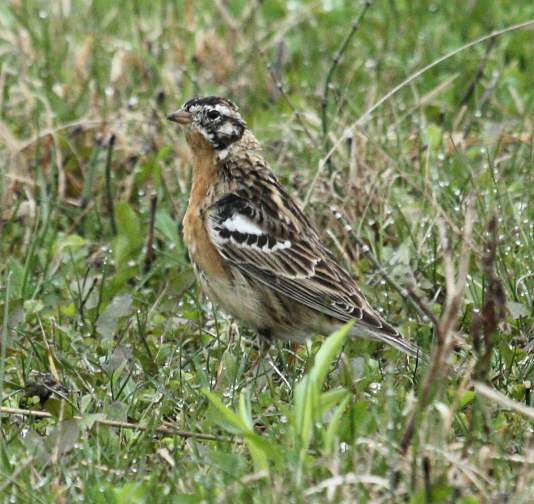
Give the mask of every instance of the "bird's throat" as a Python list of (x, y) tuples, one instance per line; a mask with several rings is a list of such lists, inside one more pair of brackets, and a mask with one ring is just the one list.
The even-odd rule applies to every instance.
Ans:
[(204, 151), (209, 151), (213, 152), (214, 150), (213, 146), (209, 142), (197, 129), (192, 129), (186, 132), (186, 138), (187, 142), (191, 149), (193, 153), (198, 154), (206, 153)]

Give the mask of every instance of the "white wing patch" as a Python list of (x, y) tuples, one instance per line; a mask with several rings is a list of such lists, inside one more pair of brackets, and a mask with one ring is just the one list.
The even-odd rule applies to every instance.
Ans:
[(263, 250), (268, 250), (272, 251), (283, 250), (291, 247), (291, 243), (288, 239), (283, 242), (277, 242), (273, 247), (269, 249), (266, 244), (262, 249)]
[(261, 235), (265, 233), (259, 226), (247, 217), (237, 213), (228, 218), (220, 224), (229, 231), (236, 231), (240, 233), (247, 234)]
[(238, 213), (235, 214), (216, 225), (211, 233), (215, 242), (226, 243), (230, 240), (239, 247), (250, 248), (267, 252), (273, 252), (290, 248), (292, 244), (290, 240), (286, 240), (282, 241), (269, 238), (268, 233), (263, 230), (260, 226), (248, 217)]

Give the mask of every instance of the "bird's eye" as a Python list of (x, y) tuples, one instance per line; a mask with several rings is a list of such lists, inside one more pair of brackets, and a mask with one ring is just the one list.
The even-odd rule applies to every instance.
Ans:
[(214, 120), (220, 117), (220, 113), (216, 110), (210, 110), (209, 112), (208, 110), (207, 116), (210, 120)]

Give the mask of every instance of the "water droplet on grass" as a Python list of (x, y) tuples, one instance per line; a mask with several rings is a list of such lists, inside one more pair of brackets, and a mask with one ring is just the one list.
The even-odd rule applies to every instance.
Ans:
[(371, 393), (376, 393), (379, 391), (380, 391), (382, 385), (380, 383), (376, 382), (373, 382), (369, 384), (369, 389)]

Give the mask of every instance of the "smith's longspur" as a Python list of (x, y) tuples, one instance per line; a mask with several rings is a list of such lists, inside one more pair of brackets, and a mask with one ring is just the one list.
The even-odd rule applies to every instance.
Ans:
[(266, 339), (277, 338), (301, 342), (316, 332), (327, 334), (348, 321), (356, 320), (351, 332), (353, 336), (385, 342), (411, 355), (419, 353), (417, 347), (409, 342), (373, 308), (360, 291), (351, 275), (341, 266), (322, 242), (315, 228), (296, 202), (280, 184), (262, 155), (260, 145), (242, 118), (236, 105), (226, 98), (210, 96), (192, 98), (167, 118), (184, 127), (193, 158), (192, 185), (188, 208), (183, 221), (184, 240), (198, 279), (206, 295), (228, 313), (256, 329)]

